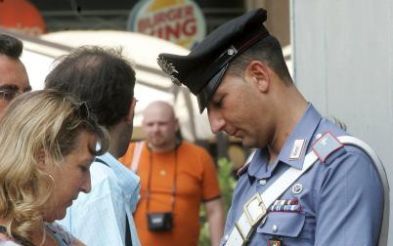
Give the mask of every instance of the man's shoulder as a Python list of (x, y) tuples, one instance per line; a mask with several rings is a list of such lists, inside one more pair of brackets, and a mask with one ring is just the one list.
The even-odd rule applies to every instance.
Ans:
[(347, 146), (340, 141), (339, 137), (350, 135), (346, 131), (345, 127), (343, 127), (344, 124), (336, 120), (334, 120), (338, 122), (334, 122), (331, 120), (326, 118), (322, 118), (316, 130), (309, 141), (310, 145), (310, 151), (314, 152), (317, 156), (320, 162), (326, 164), (343, 155), (347, 153)]
[[(344, 163), (353, 163), (356, 159), (357, 166), (362, 165), (371, 166), (375, 166), (374, 161), (370, 157), (369, 153), (367, 153), (364, 148), (356, 143), (359, 141), (363, 142), (357, 138), (352, 136), (341, 129), (334, 131), (332, 129), (319, 131), (314, 135), (314, 140), (310, 147), (311, 151), (316, 155), (320, 165), (329, 169), (334, 168), (339, 168)], [(354, 139), (353, 141), (349, 142), (346, 141), (347, 138)]]
[(93, 186), (93, 183), (98, 182), (96, 183), (102, 182), (105, 180), (113, 178), (115, 174), (114, 173), (110, 166), (106, 163), (103, 163), (99, 161), (94, 161), (91, 166), (90, 169), (90, 171), (92, 183)]
[(98, 156), (92, 164), (90, 168), (91, 182), (92, 190), (87, 194), (80, 194), (79, 197), (84, 197), (87, 199), (101, 193), (105, 194), (113, 192), (117, 190), (118, 182), (118, 178), (115, 171), (113, 167), (115, 165), (123, 165), (114, 159), (118, 163), (114, 163), (113, 160), (106, 158), (102, 158), (105, 156)]
[(97, 156), (91, 167), (94, 165), (94, 170), (92, 169), (90, 170), (97, 173), (97, 175), (109, 177), (114, 175), (117, 176), (117, 172), (121, 171), (125, 170), (124, 171), (128, 170), (121, 162), (112, 155), (108, 153), (103, 154), (105, 155)]

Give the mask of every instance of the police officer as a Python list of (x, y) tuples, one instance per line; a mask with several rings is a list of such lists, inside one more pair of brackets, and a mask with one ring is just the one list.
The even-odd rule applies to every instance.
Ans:
[[(201, 113), (206, 107), (211, 127), (213, 132), (225, 131), (228, 135), (240, 138), (245, 146), (258, 148), (252, 159), (241, 172), (227, 219), (222, 245), (377, 245), (381, 225), (384, 197), (382, 183), (376, 167), (370, 157), (358, 147), (342, 144), (338, 137), (349, 135), (331, 122), (321, 116), (311, 103), (307, 102), (295, 86), (288, 71), (279, 42), (270, 34), (263, 24), (266, 19), (266, 10), (258, 9), (225, 23), (210, 34), (186, 56), (179, 56), (171, 54), (160, 54), (158, 61), (163, 71), (167, 73), (175, 83), (181, 83), (188, 87), (197, 97)], [(312, 156), (316, 161), (309, 164)], [(284, 187), (282, 194), (276, 192)]]

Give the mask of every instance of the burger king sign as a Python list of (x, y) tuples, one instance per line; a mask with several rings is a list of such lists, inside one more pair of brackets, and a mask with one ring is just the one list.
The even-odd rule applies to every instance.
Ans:
[(206, 23), (200, 8), (191, 0), (143, 0), (136, 5), (131, 11), (128, 22), (128, 29), (132, 31), (138, 32), (158, 37), (172, 42), (187, 48), (191, 48), (197, 42), (203, 39), (206, 33)]

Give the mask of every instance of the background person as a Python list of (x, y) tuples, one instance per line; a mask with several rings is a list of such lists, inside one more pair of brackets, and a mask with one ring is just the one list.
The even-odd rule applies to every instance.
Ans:
[[(121, 160), (125, 165), (130, 166), (135, 157), (139, 167), (133, 167), (141, 179), (141, 198), (135, 213), (135, 218), (142, 245), (149, 246), (162, 245), (198, 245), (200, 225), (199, 220), (199, 214), (201, 202), (205, 205), (211, 238), (211, 245), (218, 245), (223, 232), (224, 220), (224, 211), (215, 168), (213, 161), (207, 152), (202, 148), (177, 138), (176, 134), (179, 129), (179, 123), (175, 116), (172, 106), (165, 102), (155, 101), (148, 105), (143, 113), (143, 128), (146, 138), (141, 150), (140, 155), (134, 154), (135, 144), (131, 144), (126, 154)], [(155, 230), (149, 226), (148, 216), (151, 223), (155, 219), (160, 220), (156, 217), (165, 214), (170, 214), (167, 222), (171, 222), (169, 226), (165, 222), (161, 227), (157, 225)]]
[(139, 178), (116, 160), (126, 152), (132, 133), (134, 112), (136, 101), (134, 97), (135, 72), (128, 62), (117, 51), (96, 47), (81, 47), (62, 59), (46, 78), (45, 87), (67, 92), (86, 102), (91, 110), (97, 117), (98, 122), (108, 129), (110, 140), (109, 151), (98, 157), (91, 167), (92, 190), (89, 194), (81, 195), (68, 210), (65, 218), (61, 222), (68, 230), (87, 244), (95, 246), (122, 245), (129, 245), (138, 246), (139, 242), (133, 219), (132, 212), (135, 208), (139, 195)]
[(0, 33), (0, 118), (3, 112), (3, 111), (12, 99), (17, 95), (27, 91), (31, 90), (27, 73), (23, 63), (19, 60), (23, 50), (23, 43), (19, 40), (11, 36), (4, 34)]
[[(65, 216), (66, 210), (78, 196), (79, 192), (89, 192), (91, 187), (89, 168), (95, 156), (106, 150), (107, 142), (105, 133), (89, 115), (87, 106), (62, 93), (47, 90), (31, 92), (17, 98), (11, 103), (0, 122), (0, 245), (82, 245), (82, 243), (67, 233), (58, 225), (52, 222)], [(96, 150), (96, 142), (100, 143), (101, 148)]]
[[(228, 215), (222, 245), (235, 241), (232, 245), (255, 245), (377, 245), (382, 219), (384, 197), (382, 184), (374, 163), (364, 151), (357, 147), (343, 144), (336, 137), (349, 135), (333, 123), (322, 117), (312, 105), (298, 91), (288, 71), (278, 40), (269, 34), (263, 23), (267, 17), (265, 10), (259, 9), (247, 13), (222, 25), (210, 34), (186, 56), (180, 56), (169, 54), (160, 54), (159, 63), (162, 69), (171, 76), (174, 81), (183, 83), (197, 96), (201, 112), (207, 108), (211, 128), (213, 132), (225, 131), (228, 135), (240, 138), (245, 146), (258, 148), (249, 165), (243, 168), (233, 196), (232, 205)], [(265, 190), (274, 191), (279, 188), (274, 183), (287, 170), (301, 170), (305, 162), (305, 154), (314, 152), (318, 158), (313, 166), (293, 183), (286, 183), (288, 189), (279, 197), (270, 196)], [(258, 219), (264, 216), (262, 203), (272, 199), (273, 204), (268, 206), (266, 219)], [(289, 177), (293, 177), (293, 171)]]

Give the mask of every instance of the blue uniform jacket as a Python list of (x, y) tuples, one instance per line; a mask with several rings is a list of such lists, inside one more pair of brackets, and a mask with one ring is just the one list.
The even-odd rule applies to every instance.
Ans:
[[(252, 236), (248, 245), (272, 245), (279, 241), (281, 245), (290, 246), (324, 245), (357, 246), (363, 245), (367, 246), (376, 245), (381, 225), (383, 210), (383, 188), (378, 174), (370, 158), (358, 148), (349, 146), (343, 146), (329, 155), (324, 161), (319, 160), (302, 176), (269, 208), (265, 223), (260, 223)], [(286, 141), (275, 163), (268, 165), (267, 153), (266, 149), (257, 150), (246, 170), (241, 175), (234, 193), (232, 203), (227, 219), (222, 244), (226, 242), (228, 235), (241, 214), (244, 204), (257, 192), (263, 193), (265, 189), (284, 172), (291, 167), (301, 169), (304, 161), (304, 156), (310, 151), (315, 141), (322, 135), (328, 132), (334, 136), (349, 135), (332, 123), (322, 117), (311, 104)], [(299, 158), (290, 159), (296, 140), (305, 140)]]

